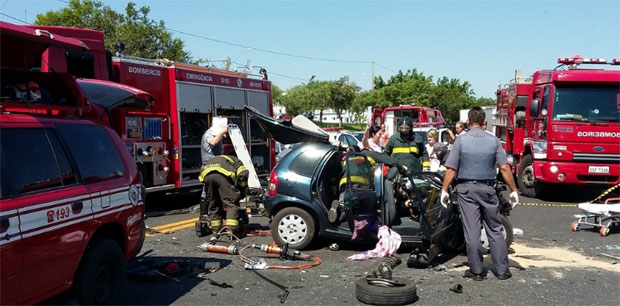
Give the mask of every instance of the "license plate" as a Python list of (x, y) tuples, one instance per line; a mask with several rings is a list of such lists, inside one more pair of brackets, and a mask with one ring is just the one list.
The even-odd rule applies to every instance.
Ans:
[(589, 166), (588, 171), (590, 173), (595, 173), (608, 174), (609, 172), (609, 167), (607, 166)]

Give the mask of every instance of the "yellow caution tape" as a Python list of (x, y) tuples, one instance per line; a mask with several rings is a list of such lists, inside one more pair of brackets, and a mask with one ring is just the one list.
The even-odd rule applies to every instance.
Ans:
[(602, 198), (608, 194), (612, 191), (620, 186), (620, 184), (616, 184), (616, 185), (611, 187), (603, 192), (603, 193), (593, 200), (586, 202), (588, 203), (592, 203)]
[(577, 204), (561, 204), (543, 203), (526, 203), (522, 202), (517, 205), (530, 206), (534, 206), (553, 207), (577, 207)]

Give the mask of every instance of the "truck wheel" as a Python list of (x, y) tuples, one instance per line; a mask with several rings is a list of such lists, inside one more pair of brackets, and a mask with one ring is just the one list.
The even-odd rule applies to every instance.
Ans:
[[(507, 217), (503, 215), (500, 215), (503, 229), (504, 237), (506, 244), (507, 248), (508, 246), (509, 248), (513, 241), (514, 237), (513, 228), (511, 223)], [(485, 251), (489, 250), (490, 246), (490, 245), (486, 232), (484, 228), (482, 228), (481, 233), (481, 242), (483, 250), (484, 251)]]
[(532, 155), (526, 155), (523, 159), (519, 165), (518, 178), (518, 185), (519, 189), (523, 195), (529, 197), (534, 198), (539, 197), (542, 193), (542, 183), (536, 181), (534, 174), (534, 170), (533, 166)]
[(398, 278), (393, 278), (392, 280), (406, 285), (403, 286), (394, 287), (375, 285), (368, 284), (368, 283), (366, 278), (360, 278), (356, 283), (356, 296), (359, 301), (366, 304), (377, 305), (406, 305), (414, 302), (418, 300), (416, 284), (406, 279)]
[(118, 244), (113, 240), (109, 238), (105, 238), (94, 243), (88, 246), (76, 273), (74, 280), (74, 289), (80, 305), (104, 305), (117, 304), (121, 303), (124, 296), (124, 284), (125, 280), (123, 254)]
[(293, 207), (289, 207), (283, 209), (276, 214), (271, 226), (271, 231), (274, 241), (281, 246), (288, 243), (290, 248), (299, 249), (303, 249), (311, 243), (315, 233), (315, 221), (309, 213), (301, 208)]

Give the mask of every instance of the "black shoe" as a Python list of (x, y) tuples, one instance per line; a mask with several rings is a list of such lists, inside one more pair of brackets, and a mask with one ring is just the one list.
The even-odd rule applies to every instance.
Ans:
[(468, 269), (463, 275), (464, 278), (470, 278), (476, 281), (482, 281), (483, 279), (483, 275), (481, 274), (475, 274), (471, 272), (472, 271)]
[(211, 229), (205, 223), (198, 221), (196, 222), (195, 223), (195, 227), (196, 235), (199, 237), (203, 237), (210, 234), (211, 233)]
[(502, 280), (506, 280), (512, 277), (512, 272), (511, 274), (510, 270), (506, 270), (508, 271), (502, 275), (495, 276), (498, 278), (496, 279)]

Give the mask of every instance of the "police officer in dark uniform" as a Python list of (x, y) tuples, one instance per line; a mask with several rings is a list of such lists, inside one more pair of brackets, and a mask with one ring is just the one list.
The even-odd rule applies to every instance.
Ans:
[(411, 173), (419, 172), (423, 170), (430, 171), (430, 164), (428, 155), (422, 137), (412, 132), (412, 126), (413, 122), (407, 115), (398, 122), (398, 128), (399, 132), (390, 138), (384, 149), (384, 153), (395, 157), (401, 164), (406, 166)]
[[(216, 233), (224, 226), (229, 227), (235, 235), (239, 235), (239, 202), (245, 195), (248, 184), (249, 171), (236, 156), (219, 155), (210, 159), (204, 166), (199, 176), (199, 180), (203, 183), (206, 191), (207, 209), (211, 231)], [(205, 234), (204, 231), (197, 229), (197, 233), (201, 236)], [(221, 221), (224, 216), (226, 218), (224, 223)]]
[(458, 185), (457, 186), (458, 200), (462, 217), (469, 267), (463, 276), (479, 281), (483, 280), (483, 257), (480, 239), (480, 234), (482, 225), (481, 220), (485, 222), (487, 235), (489, 239), (491, 254), (497, 279), (503, 280), (511, 277), (507, 252), (507, 247), (504, 239), (498, 199), (494, 186), (496, 176), (495, 167), (499, 166), (501, 174), (511, 190), (510, 203), (514, 206), (519, 202), (517, 190), (510, 167), (507, 163), (506, 153), (501, 146), (499, 139), (483, 131), (481, 127), (485, 122), (485, 112), (479, 107), (473, 107), (468, 114), (469, 132), (457, 137), (445, 164), (447, 170), (442, 187), (441, 202), (446, 207), (449, 201), (448, 188), (456, 175)]

